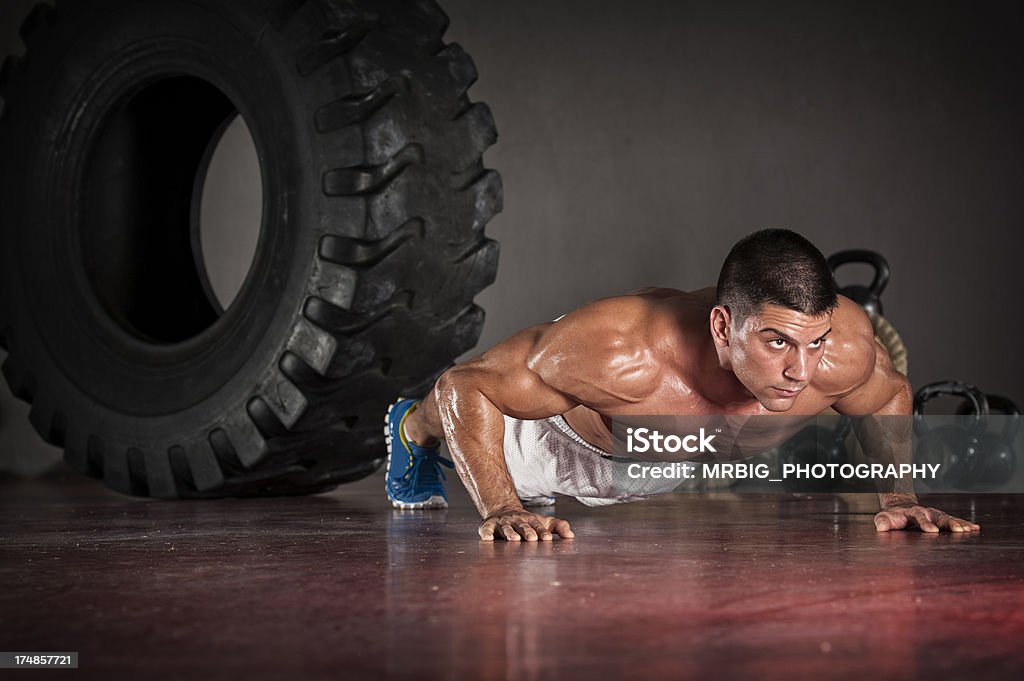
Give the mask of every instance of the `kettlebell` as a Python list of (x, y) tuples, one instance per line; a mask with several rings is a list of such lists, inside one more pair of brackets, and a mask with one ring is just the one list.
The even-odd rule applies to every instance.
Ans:
[(879, 253), (867, 250), (856, 249), (840, 251), (832, 255), (826, 260), (833, 273), (842, 265), (850, 263), (865, 263), (871, 265), (875, 270), (873, 280), (869, 286), (852, 285), (841, 288), (839, 292), (843, 295), (857, 302), (869, 312), (882, 316), (883, 312), (880, 296), (887, 284), (890, 276), (890, 269), (887, 260)]
[[(1016, 453), (1013, 446), (1021, 426), (1021, 410), (1014, 401), (1004, 396), (990, 394), (986, 396), (989, 405), (990, 415), (1001, 414), (1006, 418), (989, 418), (989, 427), (981, 434), (982, 457), (979, 463), (980, 467), (977, 484), (979, 489), (990, 490), (999, 488), (1014, 476), (1016, 465)], [(958, 409), (958, 415), (970, 415), (971, 402), (966, 400)], [(1003, 423), (1000, 429), (993, 431), (992, 427), (998, 420)]]
[[(988, 397), (973, 385), (956, 381), (943, 381), (924, 386), (915, 394), (913, 404), (913, 419), (915, 433), (919, 436), (915, 460), (920, 463), (940, 465), (937, 479), (948, 486), (964, 491), (981, 491), (977, 486), (984, 468), (980, 462), (983, 450), (982, 437), (985, 431), (989, 410)], [(969, 411), (960, 422), (930, 428), (926, 421), (924, 411), (927, 402), (940, 395), (964, 396), (969, 404)]]
[[(852, 419), (847, 416), (841, 416), (833, 429), (816, 424), (805, 427), (779, 447), (779, 458), (781, 463), (812, 465), (817, 464), (840, 464), (848, 462), (848, 454), (845, 443), (852, 426)], [(783, 486), (790, 492), (815, 493), (833, 491), (843, 480), (836, 476), (828, 476), (819, 479), (811, 478), (795, 478), (787, 477), (783, 479)]]

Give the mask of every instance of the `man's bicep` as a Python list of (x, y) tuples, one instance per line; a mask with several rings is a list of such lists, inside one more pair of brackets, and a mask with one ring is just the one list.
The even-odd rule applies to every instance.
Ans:
[(909, 414), (912, 392), (908, 379), (893, 367), (889, 357), (884, 348), (876, 343), (876, 362), (873, 370), (866, 381), (836, 402), (832, 407), (839, 413), (854, 416), (864, 416), (878, 414)]

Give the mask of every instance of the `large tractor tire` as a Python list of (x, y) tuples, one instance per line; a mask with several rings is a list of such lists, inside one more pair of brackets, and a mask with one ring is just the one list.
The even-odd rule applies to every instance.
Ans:
[[(0, 269), (0, 342), (9, 354), (2, 371), (14, 394), (31, 403), (30, 422), (46, 441), (62, 447), (68, 464), (123, 493), (162, 499), (312, 493), (369, 475), (384, 461), (381, 415), (395, 395), (424, 393), (457, 356), (477, 344), (485, 314), (472, 300), (496, 275), (498, 248), (483, 227), (502, 208), (501, 178), (482, 164), (482, 152), (497, 139), (490, 111), (466, 96), (477, 71), (460, 46), (442, 42), (447, 16), (429, 0), (62, 0), (54, 7), (38, 4), (21, 28), (27, 55), (6, 60), (0, 73)], [(195, 247), (196, 186), (218, 131), (239, 113), (249, 128), (260, 161), (263, 199), (259, 241), (248, 277), (225, 311), (212, 298)]]

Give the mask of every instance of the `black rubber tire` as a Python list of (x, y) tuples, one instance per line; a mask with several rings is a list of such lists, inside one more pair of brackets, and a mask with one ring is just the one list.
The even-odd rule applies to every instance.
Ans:
[[(126, 494), (169, 498), (294, 494), (325, 490), (375, 471), (385, 458), (381, 420), (389, 401), (401, 394), (423, 394), (458, 355), (476, 345), (485, 316), (472, 298), (496, 277), (498, 244), (484, 235), (484, 225), (502, 208), (501, 178), (482, 164), (482, 152), (497, 139), (490, 111), (465, 94), (477, 77), (473, 63), (459, 46), (442, 42), (448, 17), (430, 0), (63, 0), (54, 8), (39, 4), (21, 27), (27, 56), (5, 60), (0, 78), (4, 107), (0, 122), (0, 342), (9, 354), (2, 371), (15, 395), (31, 403), (30, 422), (46, 441), (62, 447), (69, 465)], [(260, 242), (248, 278), (232, 305), (222, 315), (208, 299), (189, 245), (196, 173), (213, 134), (237, 111), (245, 118), (261, 161), (264, 203)]]

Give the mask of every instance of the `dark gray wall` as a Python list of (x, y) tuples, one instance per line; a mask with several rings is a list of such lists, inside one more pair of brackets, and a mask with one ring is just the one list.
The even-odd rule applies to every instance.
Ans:
[(853, 247), (878, 249), (894, 267), (885, 309), (910, 346), (911, 377), (917, 384), (951, 376), (973, 380), (986, 389), (1024, 397), (1024, 380), (1016, 355), (1022, 327), (1018, 310), (1022, 168), (1022, 21), (1014, 6), (989, 3), (810, 3), (531, 2), (481, 3), (457, 0), (445, 3), (453, 17), (450, 38), (462, 41), (474, 56), (482, 78), (472, 93), (492, 105), (502, 139), (487, 160), (505, 176), (506, 210), (491, 229), (504, 248), (498, 283), (479, 298), (490, 312), (483, 344), (591, 298), (650, 283), (685, 288), (711, 284), (731, 243), (761, 225), (800, 229), (826, 253)]
[(713, 284), (727, 250), (737, 238), (761, 226), (786, 226), (805, 233), (826, 253), (857, 246), (880, 250), (892, 264), (893, 278), (884, 297), (886, 312), (910, 348), (911, 379), (917, 384), (953, 377), (1024, 400), (1024, 376), (1017, 354), (1023, 326), (1018, 312), (1024, 103), (1024, 21), (1013, 3), (515, 2), (489, 3), (455, 0), (445, 3), (453, 22), (448, 34), (473, 54), (482, 77), (471, 93), (492, 106), (501, 137), (487, 161), (505, 175), (506, 209), (490, 230), (503, 244), (498, 283), (478, 298), (490, 314), (482, 345), (489, 345), (520, 326), (550, 318), (589, 299), (650, 283), (685, 288)]
[[(762, 226), (786, 226), (804, 233), (826, 253), (855, 246), (880, 250), (892, 264), (893, 278), (884, 297), (886, 312), (910, 348), (911, 379), (917, 384), (954, 377), (1024, 401), (1024, 380), (1017, 349), (1022, 333), (1019, 278), (1024, 97), (1024, 18), (1014, 2), (851, 3), (507, 1), (448, 0), (444, 5), (452, 19), (447, 39), (461, 44), (473, 55), (482, 77), (470, 94), (491, 105), (501, 138), (486, 160), (504, 176), (506, 209), (489, 227), (503, 247), (498, 281), (477, 299), (489, 313), (481, 348), (526, 325), (543, 321), (592, 299), (649, 284), (693, 289), (714, 283), (722, 259), (735, 239)], [(0, 406), (0, 466), (35, 446), (6, 393)], [(3, 0), (1, 22), (19, 14), (10, 7), (31, 4)], [(3, 23), (0, 51), (12, 51), (10, 23)]]

